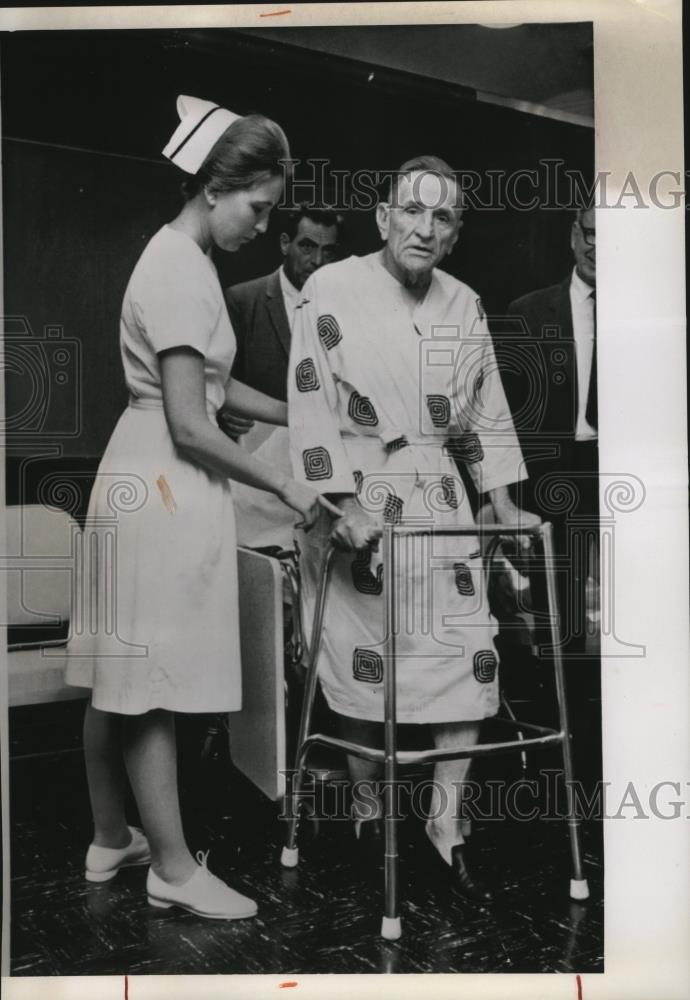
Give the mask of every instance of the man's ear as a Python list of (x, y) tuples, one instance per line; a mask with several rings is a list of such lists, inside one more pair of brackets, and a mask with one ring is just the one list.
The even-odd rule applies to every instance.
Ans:
[(291, 240), (288, 234), (283, 232), (280, 236), (280, 248), (283, 256), (287, 256), (288, 248), (291, 242)]
[(460, 231), (465, 223), (460, 219), (457, 224), (457, 227), (454, 235), (451, 240), (448, 248), (447, 255), (451, 253), (457, 242), (459, 238)]
[(204, 186), (204, 193), (207, 205), (211, 208), (215, 206), (217, 199), (216, 194), (208, 190), (208, 188)]
[(387, 202), (381, 202), (377, 205), (376, 212), (376, 221), (382, 240), (386, 241), (388, 239), (389, 231), (389, 226), (390, 204)]
[(576, 242), (575, 229), (578, 222), (573, 222), (570, 232), (570, 247), (574, 252)]
[(456, 230), (453, 236), (450, 240), (444, 253), (444, 257), (450, 255), (456, 244), (458, 240), (460, 231), (465, 223), (460, 219), (459, 219), (456, 226)]

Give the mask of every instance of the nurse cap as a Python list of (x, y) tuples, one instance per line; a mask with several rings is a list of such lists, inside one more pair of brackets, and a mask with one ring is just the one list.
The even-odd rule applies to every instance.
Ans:
[(177, 111), (180, 118), (180, 123), (163, 151), (163, 155), (187, 173), (196, 174), (217, 141), (231, 124), (241, 117), (209, 101), (188, 96), (180, 95), (177, 100)]

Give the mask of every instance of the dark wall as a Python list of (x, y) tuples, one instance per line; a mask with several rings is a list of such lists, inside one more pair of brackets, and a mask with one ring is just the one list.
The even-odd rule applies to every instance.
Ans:
[[(329, 159), (329, 170), (393, 169), (411, 155), (430, 151), (447, 159), (454, 167), (479, 171), (536, 167), (540, 158), (561, 158), (566, 166), (592, 173), (592, 131), (477, 102), (470, 90), (304, 50), (227, 30), (191, 31), (4, 33), (0, 39), (2, 76), (5, 315), (24, 317), (32, 333), (7, 338), (18, 362), (8, 365), (8, 443), (16, 458), (49, 450), (84, 460), (98, 459), (125, 400), (117, 343), (119, 307), (129, 273), (146, 240), (177, 211), (180, 175), (159, 154), (177, 123), (174, 100), (180, 92), (215, 100), (242, 114), (255, 109), (277, 119), (288, 132), (294, 157)], [(460, 242), (446, 267), (478, 290), (489, 313), (500, 312), (515, 295), (561, 278), (570, 264), (567, 236), (569, 216), (564, 211), (506, 211), (468, 211)], [(268, 235), (235, 255), (220, 254), (217, 263), (224, 284), (253, 277), (278, 265), (276, 218)], [(364, 253), (380, 245), (372, 212), (346, 212), (351, 249)], [(28, 399), (37, 387), (51, 398), (27, 421)], [(39, 355), (39, 376), (22, 368), (27, 350)], [(55, 358), (61, 337), (69, 354), (61, 369)], [(54, 334), (41, 342), (46, 327)]]

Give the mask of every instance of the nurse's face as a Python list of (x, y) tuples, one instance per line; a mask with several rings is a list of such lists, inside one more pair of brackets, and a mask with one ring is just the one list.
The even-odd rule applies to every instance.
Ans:
[(206, 198), (209, 209), (208, 217), (210, 234), (214, 244), (224, 251), (235, 252), (240, 246), (266, 231), (271, 210), (281, 197), (283, 186), (282, 177), (268, 177), (267, 179), (258, 181), (249, 188), (219, 193), (206, 192)]

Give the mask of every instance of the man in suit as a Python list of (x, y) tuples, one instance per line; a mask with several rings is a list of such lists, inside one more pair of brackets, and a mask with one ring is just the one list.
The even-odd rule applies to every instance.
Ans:
[[(269, 396), (285, 401), (287, 397), (287, 375), (293, 318), (301, 298), (301, 290), (309, 276), (322, 266), (338, 259), (342, 224), (341, 217), (326, 208), (304, 205), (287, 214), (279, 242), (284, 262), (275, 272), (229, 288), (224, 292), (238, 347), (231, 375)], [(256, 548), (274, 546), (291, 548), (293, 514), (271, 495), (239, 485), (233, 486), (239, 543)], [(279, 428), (270, 433), (270, 427), (256, 428), (246, 440), (247, 447), (265, 460), (285, 466), (285, 471), (291, 474), (286, 430)], [(225, 431), (235, 437), (245, 434), (252, 429), (254, 423), (224, 410), (220, 421)]]
[(529, 293), (508, 305), (508, 316), (520, 320), (522, 332), (512, 344), (512, 373), (504, 379), (529, 478), (520, 484), (521, 502), (554, 525), (556, 551), (568, 569), (557, 574), (561, 617), (561, 635), (565, 656), (581, 656), (596, 619), (598, 518), (598, 479), (596, 329), (596, 237), (594, 208), (579, 209), (571, 226), (570, 243), (574, 258), (574, 269), (562, 283)]
[(228, 309), (238, 343), (237, 353), (232, 372), (233, 376), (270, 396), (283, 400), (287, 398), (286, 382), (292, 320), (300, 299), (300, 292), (308, 277), (321, 266), (337, 260), (340, 223), (339, 217), (332, 211), (303, 205), (297, 210), (286, 215), (284, 229), (280, 237), (280, 247), (284, 259), (281, 267), (268, 275), (228, 288), (225, 293)]

